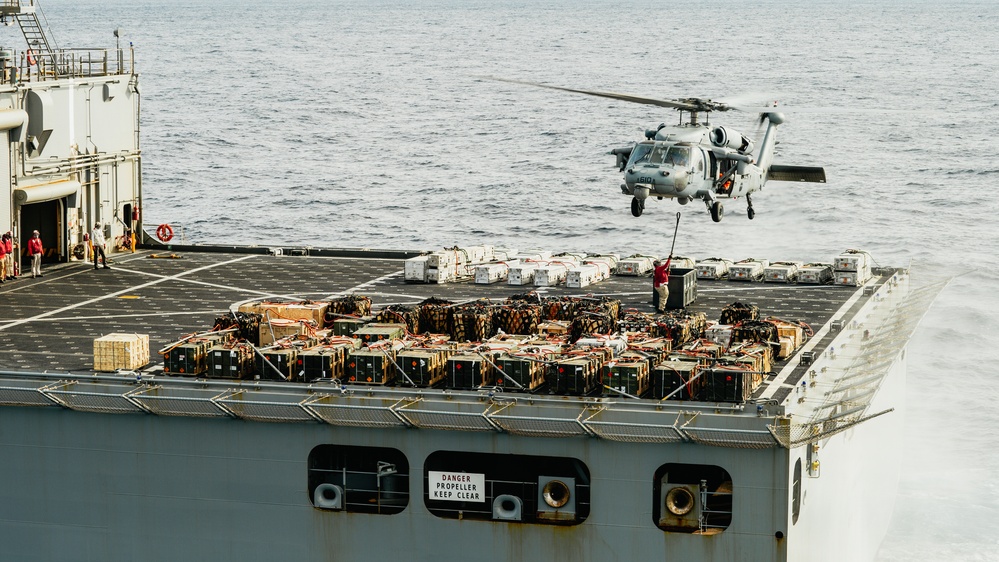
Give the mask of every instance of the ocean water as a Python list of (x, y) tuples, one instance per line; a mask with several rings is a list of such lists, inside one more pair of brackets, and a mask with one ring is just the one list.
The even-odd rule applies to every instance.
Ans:
[[(142, 136), (146, 224), (171, 223), (191, 242), (428, 249), (474, 243), (561, 250), (668, 253), (677, 210), (682, 212), (676, 252), (683, 255), (828, 260), (846, 248), (866, 249), (878, 263), (955, 276), (925, 317), (910, 347), (907, 415), (898, 503), (878, 561), (999, 560), (999, 378), (995, 334), (999, 332), (997, 213), (999, 209), (999, 4), (989, 1), (723, 1), (682, 6), (644, 1), (626, 3), (589, 0), (348, 0), (266, 2), (261, 0), (44, 0), (46, 15), (59, 45), (113, 47), (115, 26), (135, 46), (142, 87)], [(695, 96), (734, 100), (780, 100), (789, 117), (779, 130), (778, 163), (825, 166), (829, 184), (770, 184), (754, 198), (757, 217), (749, 222), (742, 201), (730, 203), (723, 223), (712, 223), (703, 205), (651, 201), (643, 218), (631, 217), (610, 149), (641, 139), (644, 130), (679, 117), (663, 109), (485, 80), (484, 75), (667, 98)], [(712, 114), (712, 122), (754, 134), (753, 114)]]

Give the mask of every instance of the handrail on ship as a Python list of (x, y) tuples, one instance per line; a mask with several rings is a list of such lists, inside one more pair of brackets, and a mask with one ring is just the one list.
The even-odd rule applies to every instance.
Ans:
[(127, 48), (74, 48), (60, 49), (45, 53), (31, 52), (32, 65), (27, 51), (0, 50), (0, 71), (4, 83), (14, 85), (19, 83), (38, 82), (71, 78), (82, 78), (135, 74), (135, 60), (134, 47)]

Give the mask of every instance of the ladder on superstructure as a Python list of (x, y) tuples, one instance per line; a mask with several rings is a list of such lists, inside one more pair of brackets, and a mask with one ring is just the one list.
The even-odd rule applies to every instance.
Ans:
[(29, 0), (29, 5), (22, 5), (21, 0), (2, 0), (2, 13), (4, 17), (13, 17), (18, 24), (26, 41), (30, 53), (36, 60), (47, 59), (53, 70), (55, 66), (55, 58), (54, 54), (57, 47), (54, 41), (45, 30), (43, 24), (44, 16), (35, 0)]

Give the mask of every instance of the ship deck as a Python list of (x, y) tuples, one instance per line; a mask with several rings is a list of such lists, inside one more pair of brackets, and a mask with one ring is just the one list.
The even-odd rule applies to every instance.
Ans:
[[(468, 281), (445, 284), (408, 284), (403, 279), (403, 260), (410, 252), (354, 251), (308, 251), (306, 256), (248, 253), (248, 249), (190, 248), (184, 251), (140, 250), (134, 253), (113, 255), (111, 269), (95, 270), (88, 262), (74, 262), (45, 267), (42, 278), (33, 279), (26, 275), (0, 286), (0, 333), (0, 371), (81, 375), (93, 373), (93, 339), (114, 332), (149, 334), (151, 355), (146, 371), (152, 375), (162, 370), (162, 359), (156, 351), (189, 334), (210, 329), (217, 317), (239, 301), (268, 299), (319, 300), (353, 292), (371, 297), (375, 309), (388, 304), (413, 304), (434, 296), (458, 302), (483, 298), (498, 300), (536, 288), (502, 284), (481, 285)], [(849, 320), (850, 313), (866, 300), (852, 298), (860, 292), (859, 287), (698, 280), (698, 297), (688, 310), (705, 313), (709, 320), (718, 320), (723, 307), (736, 301), (758, 305), (761, 315), (805, 322), (816, 331), (818, 341), (812, 351), (822, 353), (833, 336), (832, 331), (819, 329), (835, 318)], [(580, 290), (563, 287), (537, 288), (538, 293), (553, 295), (604, 295), (619, 299), (624, 309), (652, 312), (650, 277), (615, 276)], [(781, 402), (805, 372), (805, 366), (786, 368), (788, 361), (776, 362), (771, 373), (757, 392)], [(767, 389), (783, 370), (779, 388)]]

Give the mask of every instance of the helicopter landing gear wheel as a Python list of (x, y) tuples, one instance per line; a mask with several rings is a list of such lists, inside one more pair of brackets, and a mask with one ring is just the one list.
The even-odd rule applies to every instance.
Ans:
[(753, 220), (755, 216), (755, 212), (753, 208), (754, 207), (749, 206), (747, 211), (747, 215), (749, 219), (749, 220)]
[(716, 201), (711, 205), (710, 209), (712, 220), (715, 222), (719, 222), (722, 220), (724, 209), (720, 201)]
[(637, 198), (633, 198), (631, 205), (631, 211), (634, 217), (639, 217), (642, 215), (644, 208), (644, 203)]

